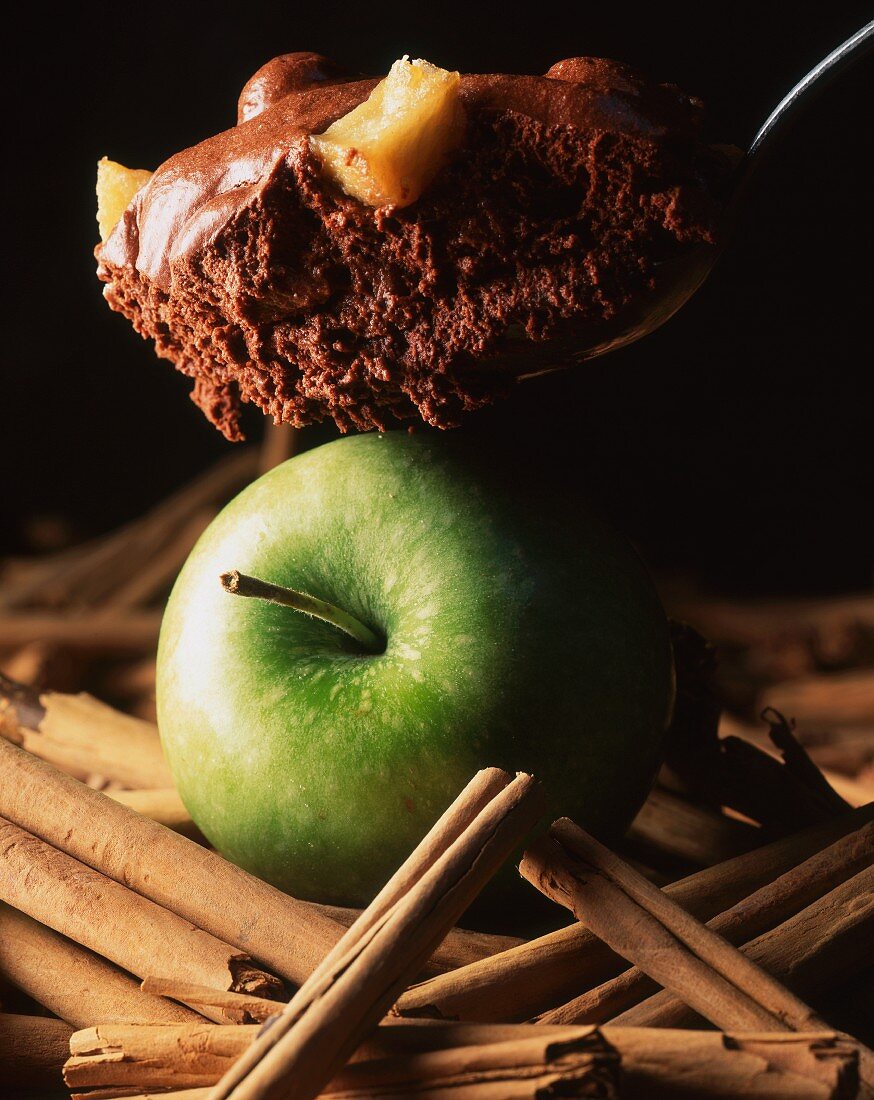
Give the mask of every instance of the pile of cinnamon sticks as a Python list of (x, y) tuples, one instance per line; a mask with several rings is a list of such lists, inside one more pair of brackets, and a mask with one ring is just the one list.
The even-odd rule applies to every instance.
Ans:
[[(263, 452), (240, 451), (146, 517), (99, 541), (45, 558), (6, 563), (0, 572), (0, 1096), (164, 1097), (468, 1097), (472, 1100), (540, 1096), (817, 1097), (873, 1095), (871, 983), (873, 906), (874, 597), (827, 602), (729, 605), (674, 586), (664, 590), (668, 607), (718, 642), (718, 653), (688, 626), (674, 631), (680, 693), (666, 764), (649, 799), (624, 839), (610, 852), (569, 821), (542, 822), (542, 793), (532, 777), (480, 772), (365, 913), (296, 901), (233, 866), (209, 849), (177, 796), (154, 726), (154, 647), (162, 602), (193, 541), (219, 507), (258, 471), (286, 457), (294, 440), (275, 434)], [(502, 862), (527, 841), (522, 876), (555, 903), (555, 931), (527, 940), (457, 928), (464, 910)]]
[[(98, 791), (38, 755), (41, 722), (56, 732), (79, 711), (19, 692), (6, 711), (7, 726), (16, 722), (21, 743), (0, 739), (0, 974), (26, 1011), (0, 1014), (3, 1087), (22, 1090), (62, 1076), (76, 1098), (165, 1095), (224, 1097), (395, 1096), (523, 1097), (548, 1095), (852, 1097), (874, 1080), (868, 1047), (836, 1029), (806, 1002), (821, 1002), (857, 975), (874, 927), (873, 809), (841, 810), (800, 832), (756, 846), (661, 888), (570, 822), (560, 821), (530, 845), (520, 868), (524, 877), (578, 920), (527, 942), (459, 930), (454, 924), (492, 874), (529, 833), (544, 811), (537, 781), (492, 770), (480, 773), (362, 915), (296, 901), (243, 872), (203, 846)], [(95, 740), (119, 741), (100, 750), (106, 768), (129, 737), (150, 765), (144, 729), (126, 730), (120, 715), (117, 727), (95, 725)], [(106, 722), (111, 708), (91, 704)], [(60, 761), (82, 768), (79, 755)]]

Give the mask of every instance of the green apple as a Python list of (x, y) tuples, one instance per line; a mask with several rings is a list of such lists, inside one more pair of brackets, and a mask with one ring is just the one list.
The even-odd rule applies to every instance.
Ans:
[[(549, 470), (524, 472), (453, 437), (399, 432), (346, 438), (295, 457), (257, 480), (231, 502), (204, 533), (177, 580), (163, 620), (158, 659), (158, 712), (163, 744), (185, 805), (207, 838), (232, 861), (299, 897), (340, 904), (366, 904), (476, 770), (489, 765), (532, 772), (546, 785), (554, 815), (566, 814), (603, 835), (622, 830), (639, 807), (653, 779), (673, 701), (673, 670), (666, 618), (650, 580), (632, 548), (581, 503), (545, 489)], [(229, 593), (220, 580), (231, 569), (267, 583), (321, 600), (318, 619), (289, 606)], [(262, 594), (284, 595), (244, 580)]]

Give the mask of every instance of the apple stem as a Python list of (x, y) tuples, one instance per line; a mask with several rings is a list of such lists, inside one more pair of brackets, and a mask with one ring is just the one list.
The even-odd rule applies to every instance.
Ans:
[(374, 653), (384, 652), (385, 641), (363, 623), (342, 609), (328, 602), (301, 592), (244, 574), (236, 570), (221, 574), (220, 581), (225, 591), (237, 595), (256, 598), (299, 611), (333, 625), (357, 641), (368, 651)]

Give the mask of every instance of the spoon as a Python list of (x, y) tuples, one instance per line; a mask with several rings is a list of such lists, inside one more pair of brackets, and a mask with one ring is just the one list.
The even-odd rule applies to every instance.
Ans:
[[(504, 359), (518, 358), (520, 368), (516, 378), (523, 380), (549, 373), (574, 363), (599, 356), (628, 345), (656, 330), (676, 313), (703, 284), (723, 250), (730, 234), (725, 231), (716, 245), (700, 245), (680, 258), (658, 264), (653, 288), (628, 306), (607, 326), (603, 324), (548, 341), (535, 352), (529, 343), (526, 347), (510, 332)], [(726, 230), (735, 224), (759, 168), (795, 119), (837, 75), (846, 71), (874, 47), (874, 24), (873, 20), (834, 49), (793, 86), (772, 111), (755, 135), (736, 169), (736, 181), (726, 209), (724, 226)], [(533, 352), (544, 364), (531, 370)]]

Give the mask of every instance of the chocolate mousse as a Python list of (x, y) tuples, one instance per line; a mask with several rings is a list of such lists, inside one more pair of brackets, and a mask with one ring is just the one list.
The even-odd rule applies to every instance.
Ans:
[(240, 404), (250, 402), (278, 421), (301, 426), (332, 417), (342, 430), (381, 428), (416, 417), (443, 429), (502, 394), (521, 377), (583, 357), (602, 339), (606, 344), (629, 309), (651, 290), (662, 268), (716, 242), (732, 157), (702, 139), (702, 105), (673, 86), (652, 83), (624, 64), (585, 57), (560, 61), (543, 76), (465, 75), (456, 81), (459, 112), (446, 153), (413, 201), (373, 205), (344, 190), (322, 156), (330, 127), (369, 99), (379, 81), (352, 76), (318, 54), (300, 53), (274, 58), (242, 89), (236, 126), (168, 159), (134, 195), (96, 253), (108, 303), (194, 382), (193, 400), (229, 439), (240, 439)]

